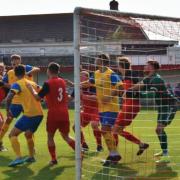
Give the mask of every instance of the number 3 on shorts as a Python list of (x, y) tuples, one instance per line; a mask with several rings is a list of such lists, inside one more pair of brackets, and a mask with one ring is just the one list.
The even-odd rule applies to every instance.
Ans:
[(58, 98), (57, 98), (59, 102), (61, 102), (63, 98), (63, 90), (64, 89), (60, 88), (58, 90)]

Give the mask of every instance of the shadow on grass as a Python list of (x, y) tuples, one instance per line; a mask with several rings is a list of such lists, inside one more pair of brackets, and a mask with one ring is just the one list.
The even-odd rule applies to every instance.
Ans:
[(129, 167), (123, 164), (118, 164), (118, 165), (110, 167), (103, 167), (100, 171), (96, 172), (92, 178), (90, 179), (94, 180), (98, 180), (100, 179), (107, 180), (111, 180), (109, 179), (114, 180), (121, 179), (123, 176), (123, 178), (134, 177), (136, 176), (137, 172), (136, 170), (132, 169)]
[(57, 176), (61, 175), (66, 168), (71, 168), (75, 166), (70, 166), (56, 167), (57, 166), (51, 167), (49, 165), (47, 166), (46, 166), (40, 170), (39, 171), (37, 175), (32, 177), (33, 180), (41, 180), (45, 179), (48, 180), (52, 180), (56, 178)]
[(156, 165), (155, 172), (150, 174), (148, 177), (155, 178), (155, 177), (159, 179), (169, 179), (173, 178), (178, 177), (178, 173), (172, 169), (171, 165), (165, 164), (158, 164), (160, 165)]
[[(4, 156), (1, 156), (0, 159), (0, 167), (7, 167), (9, 162), (13, 160), (9, 158)], [(1, 155), (1, 154), (0, 153), (0, 155)]]
[(32, 175), (33, 177), (34, 172), (30, 169), (28, 168), (29, 164), (25, 164), (25, 165), (14, 167), (16, 168), (11, 168), (8, 170), (1, 172), (7, 176), (6, 180), (10, 180), (14, 179), (14, 180), (18, 179), (17, 180), (21, 179), (25, 178), (23, 179), (29, 179)]
[(58, 156), (58, 161), (61, 161), (63, 159), (75, 160), (75, 154), (70, 154), (72, 155), (61, 155), (63, 156), (59, 155)]

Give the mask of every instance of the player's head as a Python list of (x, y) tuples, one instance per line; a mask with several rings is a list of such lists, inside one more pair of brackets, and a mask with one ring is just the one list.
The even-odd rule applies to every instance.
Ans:
[(86, 71), (81, 71), (80, 74), (80, 81), (83, 82), (84, 82), (89, 80), (89, 73)]
[(146, 75), (152, 74), (156, 72), (160, 69), (160, 65), (158, 61), (154, 60), (148, 60), (148, 61), (145, 66), (144, 69), (145, 76)]
[(25, 71), (25, 67), (23, 65), (19, 65), (17, 66), (16, 66), (14, 70), (15, 72), (15, 76), (19, 79), (24, 77), (26, 72)]
[(0, 62), (0, 75), (3, 76), (5, 71), (5, 66), (3, 62)]
[(21, 64), (21, 56), (16, 54), (12, 54), (14, 55), (11, 55), (11, 64), (13, 68), (14, 68), (20, 64)]
[(98, 67), (99, 68), (106, 67), (110, 65), (110, 58), (108, 54), (102, 53), (103, 54), (99, 54), (96, 59), (96, 64)]
[(47, 72), (47, 74), (49, 77), (54, 76), (58, 76), (58, 75), (60, 71), (60, 65), (58, 63), (52, 62), (48, 65)]
[(125, 71), (126, 70), (132, 69), (131, 68), (131, 63), (128, 57), (124, 56), (120, 56), (122, 57), (118, 57), (117, 60), (118, 68), (121, 73)]

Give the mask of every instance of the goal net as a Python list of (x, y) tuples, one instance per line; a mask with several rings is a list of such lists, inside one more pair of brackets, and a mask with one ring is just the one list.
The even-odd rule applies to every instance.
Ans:
[[(179, 44), (180, 38), (180, 18), (165, 17), (150, 15), (137, 14), (114, 11), (107, 11), (76, 8), (74, 15), (74, 26), (75, 90), (76, 157), (76, 166), (77, 178), (98, 180), (129, 179), (161, 179), (178, 178), (180, 171), (180, 158), (179, 154), (180, 146), (180, 112), (174, 112), (175, 117), (170, 118), (169, 106), (171, 105), (168, 93), (172, 93), (176, 100), (179, 98), (180, 90), (180, 48)], [(117, 150), (121, 156), (121, 160), (116, 164), (111, 164), (103, 167), (102, 160), (107, 158), (110, 153), (102, 131), (101, 132), (102, 144), (99, 138), (97, 131), (102, 129), (102, 126), (107, 126), (103, 123), (105, 115), (103, 113), (117, 111), (113, 107), (119, 107), (118, 114), (125, 110), (128, 115), (123, 117), (119, 114), (115, 121), (119, 119), (125, 123), (120, 122), (121, 133), (119, 133), (117, 146)], [(122, 93), (129, 90), (124, 87), (125, 79), (132, 81), (131, 83), (135, 84), (143, 80), (144, 88), (136, 90), (138, 97), (131, 97), (132, 99), (136, 98), (140, 103), (138, 112), (131, 107), (129, 112), (124, 107), (128, 98), (127, 95), (122, 97)], [(156, 84), (156, 82), (144, 82), (147, 78), (148, 72), (144, 72), (144, 68), (149, 60), (156, 61), (160, 64), (160, 68), (158, 72), (161, 76), (163, 83)], [(128, 75), (120, 70), (120, 66), (116, 59), (126, 57), (131, 63), (131, 68), (133, 72)], [(143, 143), (149, 144), (149, 147), (138, 157), (137, 153)], [(96, 107), (90, 102), (84, 102), (87, 97), (89, 101), (97, 101), (98, 116), (96, 115)], [(112, 129), (111, 134), (116, 141), (112, 121), (109, 125)], [(150, 97), (141, 95), (148, 93), (157, 87)], [(101, 54), (108, 54), (110, 61), (102, 57)], [(111, 72), (116, 75), (117, 82), (113, 80)], [(165, 129), (157, 128), (157, 124), (164, 125)], [(84, 157), (81, 164), (81, 151), (83, 149)], [(163, 156), (153, 156), (160, 152), (163, 152)], [(80, 136), (80, 130), (82, 130), (84, 137)], [(137, 82), (133, 82), (133, 78), (138, 78)], [(98, 149), (99, 142), (103, 149)], [(108, 104), (112, 107), (104, 108)], [(136, 140), (129, 136), (134, 135)], [(107, 76), (102, 74), (110, 72)], [(99, 125), (97, 130), (98, 118), (99, 120)], [(131, 95), (136, 93), (132, 90)], [(178, 104), (174, 105), (178, 108)], [(133, 117), (133, 113), (137, 114)], [(117, 80), (118, 75), (120, 80)], [(100, 97), (103, 102), (100, 102)], [(164, 106), (169, 107), (164, 109)], [(111, 121), (114, 118), (110, 117)], [(131, 122), (127, 123), (128, 119)], [(113, 100), (115, 98), (119, 101)]]

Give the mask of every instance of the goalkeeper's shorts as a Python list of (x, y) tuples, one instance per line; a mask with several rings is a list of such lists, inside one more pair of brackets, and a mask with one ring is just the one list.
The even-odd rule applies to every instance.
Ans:
[(166, 126), (170, 124), (171, 124), (171, 123), (175, 116), (176, 115), (177, 107), (176, 105), (163, 105), (160, 107), (158, 107), (158, 123), (162, 124)]

